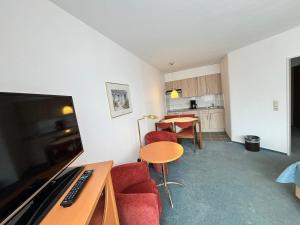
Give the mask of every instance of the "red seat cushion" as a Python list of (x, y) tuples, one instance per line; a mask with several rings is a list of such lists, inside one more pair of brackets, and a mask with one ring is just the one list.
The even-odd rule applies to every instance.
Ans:
[(121, 225), (158, 225), (160, 224), (159, 220), (160, 216), (157, 200), (157, 195), (153, 193), (140, 193), (128, 194), (116, 193), (116, 200), (120, 222)]
[(136, 184), (130, 186), (125, 189), (122, 193), (126, 194), (141, 193), (152, 193), (157, 194), (157, 197), (159, 209), (160, 215), (162, 212), (162, 205), (160, 197), (160, 194), (156, 186), (156, 184), (154, 180), (150, 179), (149, 180)]
[[(164, 131), (154, 131), (147, 133), (145, 136), (145, 143), (148, 144), (160, 141), (169, 141), (178, 143), (177, 142), (177, 137), (175, 133), (168, 132)], [(162, 173), (161, 166), (162, 168), (162, 164), (153, 164), (156, 171), (160, 173)], [(166, 174), (168, 174), (168, 167), (166, 163), (165, 170)], [(163, 149), (162, 150), (163, 152)]]
[(191, 129), (185, 129), (181, 130), (181, 131), (177, 133), (177, 137), (180, 138), (193, 138), (194, 136), (193, 130)]

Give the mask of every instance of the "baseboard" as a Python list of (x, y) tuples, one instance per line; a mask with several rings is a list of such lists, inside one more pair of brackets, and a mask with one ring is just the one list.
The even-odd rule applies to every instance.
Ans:
[[(279, 152), (275, 150), (265, 148), (261, 147), (260, 146), (260, 150), (269, 151), (273, 153), (277, 153), (283, 155), (288, 156), (287, 153)], [(244, 143), (235, 141), (231, 141), (234, 143), (239, 144), (244, 146)]]

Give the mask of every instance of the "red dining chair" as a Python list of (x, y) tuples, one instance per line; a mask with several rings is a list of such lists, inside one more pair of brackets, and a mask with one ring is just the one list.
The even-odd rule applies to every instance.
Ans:
[(180, 117), (190, 117), (194, 118), (197, 117), (196, 114), (181, 114)]
[(169, 119), (176, 118), (180, 117), (180, 114), (174, 114), (170, 115), (166, 115), (165, 114), (164, 119)]
[[(196, 128), (194, 123), (192, 122), (176, 122), (174, 123), (176, 135), (178, 139), (191, 139), (193, 140), (194, 148), (194, 152), (196, 148)], [(179, 127), (181, 130), (177, 132), (176, 131)]]
[(172, 123), (158, 122), (156, 123), (155, 124), (155, 130), (158, 131), (165, 131), (172, 132), (173, 130), (173, 125)]
[[(177, 138), (175, 133), (163, 131), (154, 131), (147, 133), (145, 136), (145, 143), (146, 145), (152, 143), (160, 141), (169, 141), (178, 143), (177, 142)], [(156, 171), (160, 173), (162, 173), (162, 164), (154, 164), (153, 162), (153, 165)], [(165, 169), (166, 175), (168, 172), (168, 167), (166, 163), (165, 165)], [(163, 151), (163, 149), (160, 150)]]

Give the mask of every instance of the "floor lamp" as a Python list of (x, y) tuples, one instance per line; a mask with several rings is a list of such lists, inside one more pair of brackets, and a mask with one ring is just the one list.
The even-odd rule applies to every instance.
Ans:
[(155, 119), (159, 118), (155, 115), (151, 114), (149, 115), (143, 116), (143, 117), (137, 120), (138, 128), (139, 137), (140, 149), (142, 146), (141, 134), (140, 127), (140, 121), (146, 119)]

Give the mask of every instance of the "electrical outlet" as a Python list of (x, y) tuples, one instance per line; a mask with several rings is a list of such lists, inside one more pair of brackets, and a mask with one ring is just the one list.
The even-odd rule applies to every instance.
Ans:
[(279, 104), (278, 100), (273, 100), (273, 111), (279, 111)]

